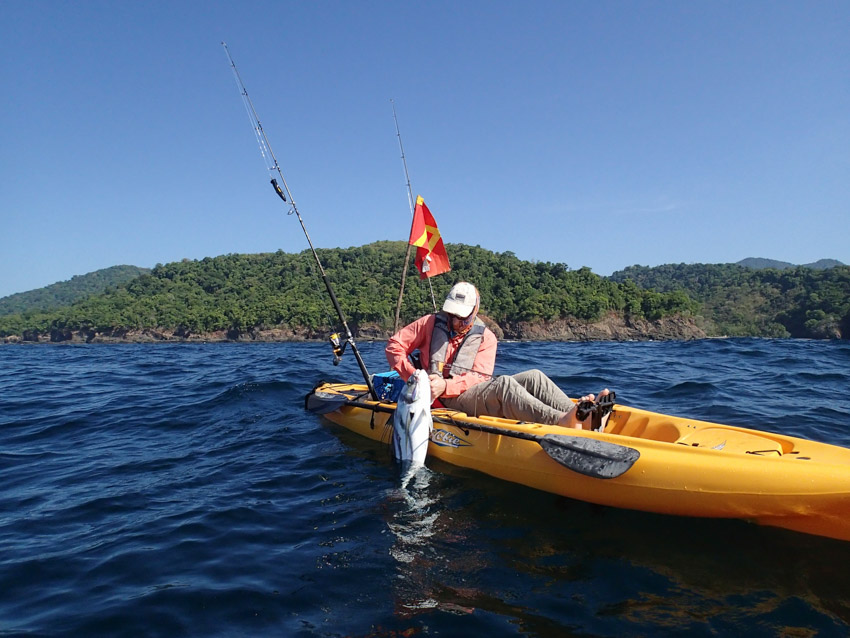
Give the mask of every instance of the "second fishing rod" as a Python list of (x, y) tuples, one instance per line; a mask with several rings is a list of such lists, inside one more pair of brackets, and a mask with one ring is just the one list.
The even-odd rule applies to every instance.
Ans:
[[(370, 375), (361, 356), (336, 295), (310, 237), (305, 224), (285, 179), (248, 93), (225, 42), (222, 43), (236, 82), (239, 89), (262, 155), (269, 171), (273, 175), (270, 181), (276, 193), (290, 208), (288, 214), (295, 214), (302, 228), (329, 296), (343, 328), (345, 338), (342, 343), (335, 333), (330, 340), (334, 350), (334, 365), (338, 364), (347, 344), (350, 345), (373, 400), (378, 398)], [(278, 184), (275, 172), (280, 179)]]

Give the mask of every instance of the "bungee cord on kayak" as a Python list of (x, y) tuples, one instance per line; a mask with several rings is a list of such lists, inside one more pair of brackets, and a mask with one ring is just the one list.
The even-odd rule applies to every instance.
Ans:
[(372, 397), (377, 397), (370, 375), (361, 356), (329, 279), (313, 244), (297, 206), (275, 156), (257, 113), (226, 44), (221, 42), (226, 54), (250, 121), (268, 171), (280, 177), (280, 184), (274, 176), (269, 179), (276, 193), (289, 207), (288, 215), (295, 214), (301, 226), (315, 260), (316, 265), (343, 328), (345, 338), (342, 342), (337, 334), (332, 335), (330, 339), (334, 354), (334, 363), (338, 364), (347, 344), (350, 346)]

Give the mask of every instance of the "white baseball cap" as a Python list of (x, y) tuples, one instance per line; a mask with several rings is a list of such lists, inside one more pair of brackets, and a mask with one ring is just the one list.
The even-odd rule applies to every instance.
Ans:
[(442, 307), (443, 311), (461, 318), (466, 318), (470, 316), (477, 307), (479, 299), (478, 292), (473, 284), (466, 282), (458, 282), (450, 290)]

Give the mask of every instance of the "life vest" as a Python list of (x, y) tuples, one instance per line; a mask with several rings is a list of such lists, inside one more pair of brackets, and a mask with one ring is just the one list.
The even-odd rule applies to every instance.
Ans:
[[(476, 356), (481, 346), (486, 325), (477, 316), (454, 355), (451, 361), (446, 360), (449, 343), (451, 339), (448, 316), (442, 312), (437, 312), (435, 316), (435, 324), (430, 343), (429, 374), (438, 374), (444, 377), (450, 377), (463, 374), (472, 370)], [(457, 368), (456, 372), (452, 371)]]

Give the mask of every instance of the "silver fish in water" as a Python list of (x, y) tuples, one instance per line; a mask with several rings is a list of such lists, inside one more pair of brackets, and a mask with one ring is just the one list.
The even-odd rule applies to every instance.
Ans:
[(414, 465), (423, 465), (426, 457), (428, 444), (433, 425), (430, 407), (431, 403), (430, 385), (427, 373), (423, 370), (417, 370), (408, 380), (398, 400), (397, 407), (393, 417), (393, 445), (395, 458), (403, 464), (408, 462)]

